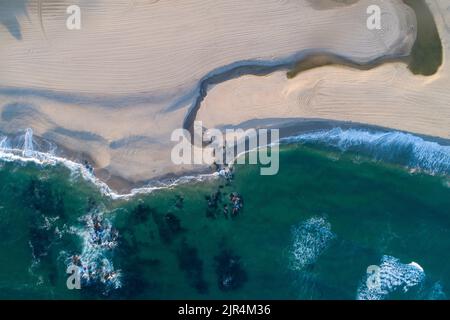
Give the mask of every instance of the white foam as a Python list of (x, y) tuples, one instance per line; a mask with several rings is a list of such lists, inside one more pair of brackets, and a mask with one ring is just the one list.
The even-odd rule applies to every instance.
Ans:
[(0, 140), (0, 149), (7, 149), (10, 147), (7, 144), (8, 139), (6, 138), (8, 137), (1, 137)]
[(445, 146), (441, 145), (436, 142), (427, 141), (420, 137), (407, 133), (397, 131), (383, 132), (376, 132), (360, 129), (348, 129), (334, 128), (330, 130), (324, 130), (281, 139), (282, 143), (319, 143), (338, 148), (342, 151), (353, 151), (360, 152), (381, 160), (398, 162), (411, 168), (424, 170), (425, 172), (433, 174), (450, 174), (450, 146)]
[(23, 164), (32, 163), (39, 166), (51, 166), (62, 165), (69, 169), (75, 175), (79, 175), (85, 180), (93, 184), (99, 189), (102, 194), (115, 200), (120, 199), (128, 199), (140, 194), (146, 194), (158, 190), (171, 188), (181, 184), (198, 181), (204, 181), (218, 177), (218, 173), (208, 174), (203, 174), (192, 176), (187, 176), (181, 177), (170, 182), (158, 182), (158, 185), (132, 189), (130, 193), (120, 194), (114, 191), (105, 183), (96, 177), (93, 172), (80, 163), (61, 157), (57, 156), (50, 152), (43, 152), (34, 150), (33, 133), (31, 129), (27, 129), (24, 136), (22, 138), (24, 142), (22, 148), (15, 147), (11, 146), (7, 137), (0, 137), (0, 161), (23, 163)]
[(330, 223), (321, 217), (314, 217), (292, 228), (292, 232), (293, 242), (291, 250), (292, 257), (291, 264), (291, 268), (294, 270), (302, 270), (305, 266), (313, 264), (322, 253), (329, 245), (330, 241), (336, 237), (332, 232)]
[[(82, 251), (79, 257), (81, 265), (80, 268), (80, 274), (83, 285), (89, 285), (101, 282), (109, 288), (117, 289), (122, 286), (121, 279), (121, 274), (120, 270), (115, 270), (111, 259), (112, 251), (117, 245), (117, 235), (113, 234), (111, 224), (109, 220), (105, 218), (101, 214), (83, 216), (80, 220), (85, 223), (85, 227), (78, 230), (78, 234), (83, 240)], [(101, 230), (96, 232), (94, 218), (96, 216), (97, 221), (101, 221)], [(105, 275), (110, 275), (109, 279), (105, 279)], [(72, 264), (70, 257), (67, 264)]]
[[(406, 157), (406, 165), (415, 169), (421, 169), (433, 174), (439, 173), (450, 174), (450, 146), (442, 146), (435, 142), (431, 142), (410, 134), (401, 132), (372, 132), (360, 129), (348, 129), (334, 128), (330, 130), (325, 130), (281, 139), (279, 143), (292, 143), (296, 142), (305, 143), (322, 143), (338, 148), (343, 151), (352, 150), (362, 151), (382, 160), (391, 160)], [(102, 194), (113, 199), (128, 199), (140, 194), (146, 194), (158, 190), (171, 188), (184, 183), (203, 181), (217, 178), (220, 174), (216, 173), (182, 177), (169, 182), (159, 182), (151, 186), (132, 189), (130, 193), (120, 194), (111, 189), (108, 185), (97, 178), (93, 172), (80, 163), (55, 155), (53, 151), (45, 152), (35, 150), (35, 143), (33, 139), (33, 133), (32, 129), (27, 129), (21, 139), (22, 143), (15, 146), (9, 141), (8, 137), (0, 137), (0, 160), (7, 162), (32, 163), (42, 166), (51, 166), (62, 165), (66, 167), (75, 175), (79, 175), (85, 180), (96, 185)], [(243, 155), (239, 154), (236, 158)]]
[(413, 261), (413, 263), (412, 261), (409, 265), (413, 266), (417, 268), (423, 272), (424, 272), (424, 269), (417, 263)]
[(33, 132), (31, 128), (27, 128), (24, 136), (23, 155), (26, 156), (32, 156), (34, 151), (33, 140)]
[(400, 260), (392, 256), (384, 255), (379, 266), (379, 284), (368, 286), (368, 275), (364, 278), (357, 292), (357, 300), (382, 300), (388, 298), (391, 293), (400, 289), (404, 292), (406, 292), (411, 288), (421, 284), (425, 278), (425, 273), (423, 268), (418, 263), (414, 262), (407, 264), (400, 263)]

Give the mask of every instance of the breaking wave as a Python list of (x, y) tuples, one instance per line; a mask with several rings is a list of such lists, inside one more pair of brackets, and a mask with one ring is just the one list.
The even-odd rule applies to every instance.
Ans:
[(411, 288), (421, 284), (425, 278), (425, 273), (422, 267), (418, 264), (414, 262), (407, 264), (400, 263), (400, 260), (392, 256), (384, 255), (378, 268), (378, 274), (374, 275), (373, 282), (371, 280), (369, 275), (364, 279), (358, 289), (357, 296), (357, 300), (381, 300), (389, 298), (389, 295), (394, 292), (400, 290), (405, 293)]
[(120, 194), (113, 191), (110, 187), (95, 176), (91, 167), (56, 155), (55, 153), (56, 147), (45, 141), (45, 140), (37, 142), (33, 139), (33, 133), (32, 129), (26, 129), (25, 133), (17, 137), (0, 136), (0, 160), (6, 162), (14, 162), (26, 164), (31, 163), (42, 166), (51, 166), (62, 165), (69, 169), (74, 176), (80, 176), (85, 180), (95, 185), (100, 191), (104, 195), (113, 199), (127, 199), (139, 194), (146, 194), (158, 190), (170, 188), (178, 185), (196, 181), (203, 181), (216, 178), (219, 173), (207, 174), (203, 174), (192, 176), (186, 176), (167, 182), (155, 182), (152, 186), (148, 186), (132, 189), (130, 193)]
[(303, 268), (316, 262), (317, 259), (329, 245), (331, 241), (335, 238), (335, 234), (331, 230), (331, 225), (328, 221), (321, 217), (313, 217), (302, 223), (293, 227), (291, 232), (292, 232), (293, 241), (291, 251), (292, 256), (291, 263), (291, 269), (296, 270), (302, 270)]
[(76, 265), (79, 269), (79, 273), (82, 287), (87, 286), (102, 284), (106, 287), (106, 293), (110, 289), (118, 289), (122, 287), (120, 270), (115, 270), (112, 261), (113, 250), (117, 247), (118, 233), (112, 226), (111, 222), (101, 213), (93, 213), (79, 218), (83, 222), (85, 226), (77, 230), (76, 234), (82, 238), (82, 251), (80, 255), (71, 256), (66, 259), (67, 266)]
[[(337, 148), (342, 151), (349, 151), (364, 154), (379, 160), (401, 164), (413, 169), (422, 170), (431, 174), (450, 174), (450, 146), (444, 146), (410, 134), (396, 131), (390, 132), (373, 132), (361, 129), (347, 129), (336, 128), (329, 130), (319, 131), (281, 139), (280, 143), (309, 143), (320, 144)], [(127, 199), (139, 194), (146, 194), (157, 190), (170, 188), (182, 184), (197, 181), (204, 181), (218, 177), (219, 173), (186, 176), (167, 182), (156, 182), (148, 186), (132, 189), (129, 193), (120, 194), (111, 189), (108, 185), (96, 177), (91, 167), (76, 162), (55, 154), (56, 146), (43, 139), (39, 140), (34, 139), (32, 129), (26, 129), (24, 133), (15, 137), (0, 136), (0, 160), (5, 162), (30, 163), (43, 166), (51, 166), (62, 165), (69, 169), (74, 176), (80, 176), (85, 180), (95, 185), (102, 194), (113, 199)]]
[(432, 174), (450, 174), (450, 146), (443, 146), (436, 142), (427, 141), (420, 137), (407, 133), (397, 131), (383, 132), (376, 132), (360, 129), (352, 129), (332, 128), (334, 129), (302, 134), (297, 136), (280, 139), (283, 143), (316, 143), (336, 148), (343, 151), (357, 152), (371, 157), (377, 160), (381, 160), (396, 163)]

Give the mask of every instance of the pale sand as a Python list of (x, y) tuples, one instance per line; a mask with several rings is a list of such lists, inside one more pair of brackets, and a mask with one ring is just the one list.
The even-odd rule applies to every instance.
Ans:
[(284, 71), (275, 72), (265, 77), (247, 76), (225, 82), (212, 88), (203, 102), (197, 116), (197, 120), (201, 120), (206, 127), (224, 127), (241, 123), (256, 118), (321, 118), (364, 123), (450, 139), (450, 58), (448, 54), (450, 47), (450, 0), (430, 0), (426, 2), (430, 5), (437, 24), (444, 48), (444, 63), (435, 75), (428, 77), (412, 75), (404, 63), (389, 63), (368, 71), (364, 71), (336, 66), (328, 66), (304, 72), (293, 79), (288, 80)]
[[(22, 0), (17, 0), (17, 7), (6, 6), (0, 7), (0, 130), (9, 134), (31, 126), (35, 133), (79, 154), (84, 153), (94, 160), (98, 169), (134, 182), (192, 170), (190, 166), (183, 167), (172, 165), (170, 134), (175, 128), (180, 128), (197, 94), (199, 83), (210, 75), (239, 65), (276, 64), (293, 61), (306, 52), (326, 52), (339, 55), (361, 64), (385, 57), (405, 56), (409, 53), (415, 38), (415, 17), (413, 11), (399, 0), (363, 0), (351, 5), (317, 9), (307, 0), (245, 0), (187, 0), (183, 1), (107, 0), (42, 0), (42, 24), (38, 16), (38, 0), (26, 2), (26, 12), (21, 9)], [(402, 64), (395, 64), (363, 72), (329, 67), (311, 71), (291, 81), (286, 80), (285, 72), (277, 72), (265, 77), (245, 76), (219, 84), (211, 90), (198, 115), (209, 126), (240, 123), (249, 119), (271, 117), (316, 117), (359, 121), (432, 134), (443, 131), (445, 111), (423, 99), (423, 93), (439, 103), (447, 92), (426, 92), (421, 88), (443, 79), (442, 71), (433, 78), (424, 79), (410, 75)], [(366, 25), (366, 7), (372, 4), (380, 4), (386, 29), (381, 32), (367, 30)], [(78, 3), (82, 6), (82, 31), (68, 31), (65, 27), (65, 7)], [(401, 92), (404, 81), (409, 81), (407, 94)], [(16, 19), (20, 28), (19, 32), (14, 29)], [(375, 98), (372, 102), (366, 101), (365, 96)], [(410, 100), (412, 105), (403, 107)]]

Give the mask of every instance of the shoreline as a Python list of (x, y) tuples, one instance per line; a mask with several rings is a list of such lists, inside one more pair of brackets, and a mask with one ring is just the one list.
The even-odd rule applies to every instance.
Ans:
[[(283, 62), (276, 64), (270, 64), (264, 65), (260, 62), (259, 64), (239, 65), (230, 68), (224, 67), (218, 69), (225, 69), (222, 72), (212, 71), (199, 82), (196, 95), (193, 99), (194, 101), (189, 108), (183, 122), (183, 128), (189, 131), (193, 137), (193, 124), (202, 106), (202, 103), (207, 96), (209, 87), (243, 76), (264, 76), (279, 71), (287, 71), (287, 78), (292, 79), (306, 71), (327, 66), (344, 67), (364, 71), (370, 70), (386, 64), (395, 63), (404, 63), (413, 75), (423, 75), (428, 77), (436, 74), (443, 63), (443, 55), (442, 40), (437, 29), (436, 22), (430, 8), (424, 0), (416, 0), (421, 2), (419, 5), (413, 4), (408, 0), (402, 0), (402, 3), (413, 10), (416, 16), (416, 38), (410, 52), (406, 54), (388, 54), (365, 62), (361, 62), (346, 56), (315, 49), (309, 49), (299, 53)], [(420, 47), (425, 40), (424, 31), (436, 31), (441, 53), (439, 62), (432, 72), (421, 70), (417, 65), (425, 61), (418, 61), (424, 53), (416, 53), (424, 49)], [(424, 13), (424, 17), (418, 12), (419, 8), (424, 7), (429, 11)]]
[[(39, 165), (54, 164), (62, 164), (70, 170), (78, 170), (83, 178), (97, 186), (102, 194), (108, 196), (113, 200), (128, 199), (140, 194), (148, 194), (161, 189), (169, 189), (178, 185), (193, 182), (200, 182), (218, 178), (217, 172), (212, 171), (210, 166), (205, 165), (203, 169), (186, 171), (179, 174), (169, 174), (145, 181), (134, 182), (117, 176), (110, 175), (106, 169), (99, 169), (93, 161), (88, 163), (94, 167), (94, 172), (90, 173), (83, 163), (88, 156), (78, 157), (75, 152), (57, 146), (55, 154), (45, 153), (35, 150), (36, 157), (12, 157), (12, 161), (33, 162)], [(407, 134), (420, 138), (427, 142), (434, 142), (444, 147), (450, 146), (450, 139), (420, 134), (379, 126), (348, 121), (341, 121), (321, 119), (255, 119), (241, 124), (237, 127), (245, 130), (250, 128), (265, 129), (280, 129), (280, 146), (293, 144), (286, 139), (297, 137), (304, 134), (318, 133), (338, 128), (344, 130), (353, 129), (377, 133), (384, 133), (395, 132)], [(0, 150), (2, 156), (10, 153), (5, 151), (10, 151), (15, 154), (21, 153), (25, 150), (16, 149)], [(219, 129), (232, 129), (233, 125)], [(47, 141), (55, 145), (51, 142), (36, 136), (38, 140)], [(11, 161), (0, 157), (0, 161)]]
[[(30, 127), (46, 139), (57, 142), (62, 152), (70, 159), (87, 160), (94, 165), (98, 177), (120, 192), (161, 180), (169, 181), (177, 179), (188, 173), (202, 174), (211, 170), (204, 168), (176, 167), (170, 163), (170, 149), (172, 145), (168, 142), (171, 129), (181, 126), (190, 129), (212, 86), (220, 87), (229, 80), (251, 75), (267, 76), (278, 71), (288, 70), (298, 63), (298, 59), (307, 59), (312, 55), (316, 56), (320, 54), (350, 62), (363, 68), (372, 69), (381, 64), (386, 64), (407, 59), (415, 32), (411, 31), (413, 10), (405, 9), (404, 3), (388, 2), (389, 8), (393, 8), (395, 14), (388, 20), (400, 35), (385, 38), (376, 33), (368, 33), (385, 44), (383, 40), (389, 41), (390, 48), (384, 48), (379, 44), (371, 48), (372, 41), (362, 42), (361, 47), (364, 52), (356, 52), (352, 49), (358, 44), (346, 47), (339, 41), (324, 47), (322, 43), (313, 42), (310, 46), (296, 48), (280, 55), (263, 55), (258, 51), (259, 57), (249, 56), (206, 70), (196, 82), (192, 90), (182, 91), (182, 97), (155, 109), (145, 95), (135, 97), (129, 92), (125, 95), (118, 95), (119, 100), (111, 103), (121, 105), (120, 97), (131, 97), (129, 102), (137, 105), (129, 108), (107, 109), (107, 105), (96, 105), (105, 99), (102, 95), (93, 94), (94, 100), (88, 100), (75, 96), (64, 102), (64, 93), (60, 96), (45, 95), (53, 89), (47, 87), (43, 97), (35, 97), (31, 91), (23, 97), (18, 95), (22, 92), (2, 92), (7, 96), (4, 113), (5, 128), (23, 128)], [(323, 112), (308, 118), (308, 114), (291, 115), (283, 121), (291, 121), (282, 127), (282, 136), (330, 127), (331, 123), (348, 127), (370, 127), (364, 121), (358, 122), (326, 120), (320, 119), (335, 119), (332, 113)], [(267, 117), (260, 108), (248, 117), (235, 117), (236, 122), (262, 117)], [(311, 12), (317, 14), (317, 21), (333, 21), (323, 20), (322, 16), (332, 16), (330, 11), (325, 10), (319, 14), (316, 10)], [(342, 8), (342, 12), (352, 12), (357, 9)], [(222, 95), (222, 100), (229, 100), (226, 95)], [(10, 98), (20, 102), (9, 103)], [(335, 50), (344, 46), (346, 50)], [(216, 112), (220, 115), (222, 111), (218, 108)], [(346, 21), (342, 21), (345, 31)], [(388, 127), (397, 128), (394, 124)], [(80, 103), (75, 107), (71, 104)], [(374, 110), (368, 109), (368, 114)]]

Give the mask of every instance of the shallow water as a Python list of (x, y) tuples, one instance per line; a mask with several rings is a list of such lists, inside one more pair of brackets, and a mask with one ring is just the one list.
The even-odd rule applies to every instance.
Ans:
[[(315, 145), (290, 145), (282, 148), (279, 174), (275, 176), (260, 176), (258, 166), (237, 166), (235, 179), (229, 185), (222, 180), (188, 184), (146, 195), (139, 195), (129, 200), (113, 200), (102, 195), (94, 186), (60, 166), (43, 168), (34, 164), (1, 163), (0, 171), (0, 298), (61, 298), (65, 299), (166, 298), (224, 298), (311, 299), (402, 298), (411, 299), (446, 298), (450, 284), (449, 262), (450, 192), (448, 174), (434, 176), (424, 173), (411, 173), (400, 165), (390, 164)], [(115, 278), (104, 282), (101, 276), (82, 282), (81, 290), (68, 290), (66, 269), (72, 255), (79, 255), (84, 263), (114, 270)], [(243, 198), (243, 208), (236, 218), (224, 218), (223, 205), (231, 206), (228, 195), (237, 191)], [(366, 287), (367, 275), (366, 270), (369, 265), (380, 265), (382, 277), (380, 291), (368, 291)], [(100, 242), (92, 241), (92, 215), (102, 215), (104, 232)], [(209, 209), (206, 197), (220, 190), (217, 209)], [(112, 230), (117, 230), (118, 238), (110, 243)], [(420, 268), (409, 265), (413, 260)]]

